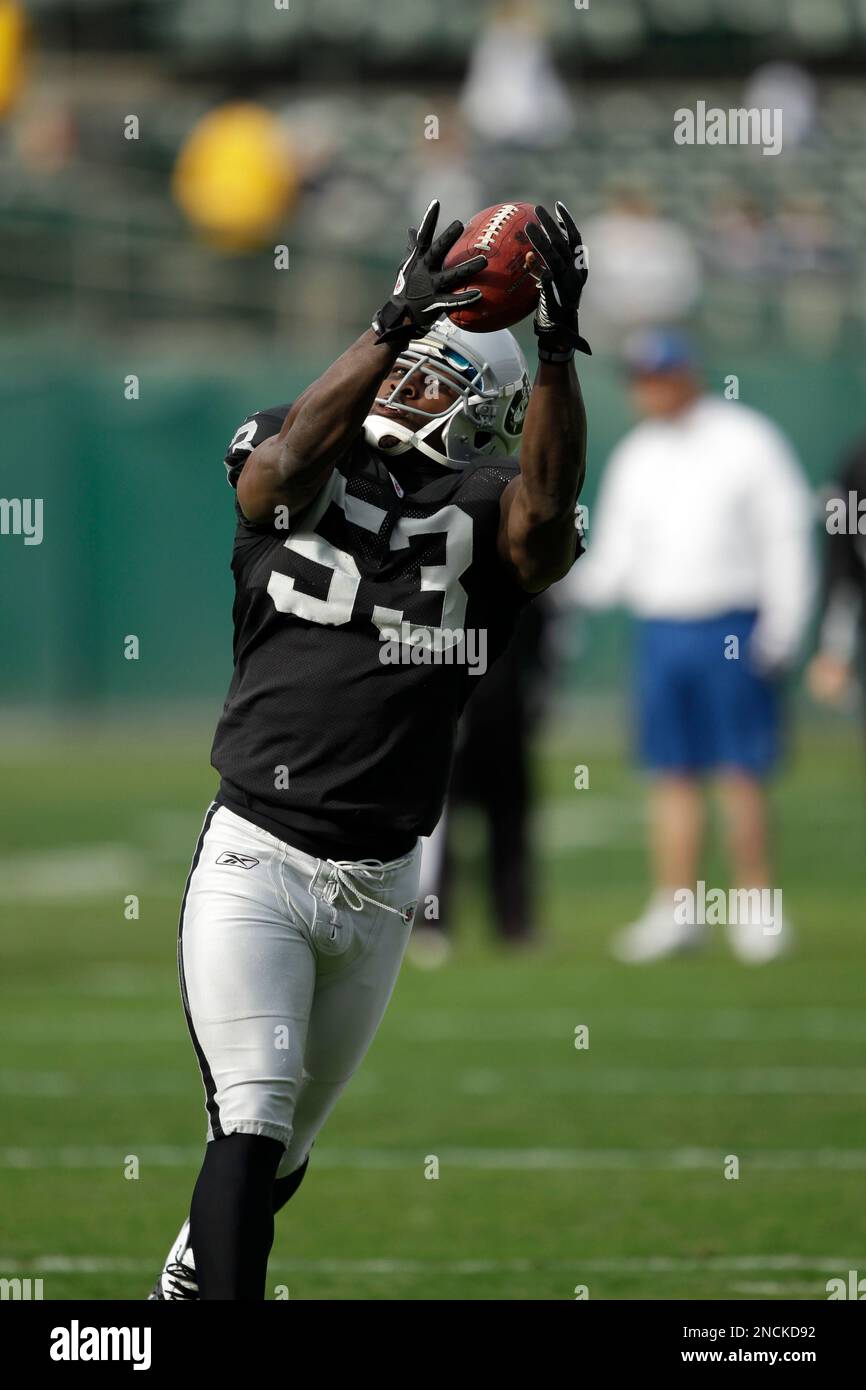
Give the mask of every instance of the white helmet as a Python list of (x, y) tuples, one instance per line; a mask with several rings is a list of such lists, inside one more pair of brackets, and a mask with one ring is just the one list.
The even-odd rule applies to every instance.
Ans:
[[(376, 405), (397, 407), (418, 419), (417, 428), (380, 415), (368, 415), (363, 426), (366, 440), (388, 457), (414, 448), (448, 468), (459, 470), (478, 457), (511, 455), (519, 445), (531, 388), (525, 358), (510, 330), (470, 334), (442, 316), (424, 337), (412, 341), (394, 364), (404, 372), (388, 396), (376, 396)], [(458, 392), (456, 401), (451, 401), (438, 411), (422, 410), (399, 399), (405, 383), (418, 372), (427, 394), (431, 377)], [(442, 451), (427, 440), (440, 426)], [(395, 442), (383, 446), (382, 439), (389, 438)]]

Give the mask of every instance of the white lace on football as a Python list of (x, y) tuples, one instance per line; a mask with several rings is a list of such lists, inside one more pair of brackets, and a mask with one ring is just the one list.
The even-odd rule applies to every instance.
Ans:
[(519, 210), (516, 204), (503, 204), (481, 230), (477, 239), (473, 244), (473, 249), (484, 251), (488, 251), (499, 233), (506, 224)]

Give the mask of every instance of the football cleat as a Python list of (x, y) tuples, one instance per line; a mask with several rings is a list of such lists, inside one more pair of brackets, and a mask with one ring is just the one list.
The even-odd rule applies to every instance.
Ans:
[(778, 924), (778, 931), (769, 933), (760, 923), (728, 923), (726, 930), (729, 944), (734, 955), (742, 964), (753, 965), (767, 964), (789, 953), (792, 945), (792, 934), (788, 923), (783, 919)]
[(148, 1301), (155, 1300), (198, 1300), (199, 1294), (193, 1252), (189, 1243), (190, 1235), (189, 1220), (182, 1227), (177, 1239), (170, 1251), (156, 1284), (148, 1297)]
[(701, 949), (710, 934), (704, 925), (678, 923), (670, 895), (659, 894), (641, 918), (621, 931), (611, 942), (611, 953), (621, 962), (629, 964), (644, 964)]

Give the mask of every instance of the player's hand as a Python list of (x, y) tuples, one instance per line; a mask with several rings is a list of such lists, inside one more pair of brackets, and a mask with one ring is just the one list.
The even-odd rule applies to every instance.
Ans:
[(372, 320), (378, 342), (408, 341), (414, 337), (423, 336), (441, 314), (474, 302), (482, 295), (479, 289), (457, 293), (454, 289), (487, 265), (487, 258), (480, 254), (443, 271), (442, 264), (447, 254), (465, 229), (460, 221), (455, 221), (433, 241), (440, 208), (438, 199), (429, 204), (418, 229), (410, 228), (406, 256), (399, 270), (391, 298)]
[(535, 213), (538, 220), (527, 224), (526, 232), (541, 267), (533, 272), (539, 285), (540, 296), (533, 322), (534, 329), (539, 341), (539, 356), (553, 360), (565, 360), (574, 349), (591, 355), (589, 344), (579, 333), (578, 320), (579, 301), (588, 275), (581, 235), (565, 205), (557, 200), (555, 204), (556, 219), (541, 205), (536, 206)]

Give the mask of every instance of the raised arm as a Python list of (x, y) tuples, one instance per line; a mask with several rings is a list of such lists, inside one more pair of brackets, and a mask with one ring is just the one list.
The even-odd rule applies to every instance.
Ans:
[(512, 569), (520, 586), (533, 593), (543, 590), (567, 573), (576, 556), (575, 506), (585, 477), (586, 416), (573, 358), (575, 349), (589, 354), (590, 348), (578, 329), (578, 305), (587, 274), (581, 236), (564, 204), (556, 203), (556, 220), (542, 207), (535, 208), (539, 223), (529, 223), (526, 230), (540, 264), (540, 298), (533, 325), (538, 339), (539, 366), (525, 420), (520, 451), (520, 475), (503, 491), (498, 545), (501, 558)]
[(312, 501), (328, 478), (334, 466), (355, 441), (372, 406), (379, 387), (410, 340), (423, 335), (442, 312), (476, 300), (481, 291), (454, 292), (453, 288), (487, 263), (481, 255), (443, 272), (441, 262), (464, 230), (461, 222), (453, 222), (434, 242), (433, 238), (440, 208), (436, 200), (429, 205), (418, 231), (410, 229), (406, 258), (399, 270), (392, 296), (373, 321), (373, 325), (298, 398), (287, 415), (279, 434), (264, 441), (251, 452), (236, 485), (239, 504), (248, 521), (269, 522), (280, 505), (297, 511)]
[(249, 521), (262, 522), (272, 520), (276, 508), (283, 505), (296, 512), (309, 503), (327, 480), (335, 463), (356, 439), (381, 384), (401, 349), (392, 343), (378, 343), (372, 329), (363, 334), (293, 404), (278, 435), (266, 439), (251, 452), (237, 483), (237, 494), (240, 507)]

